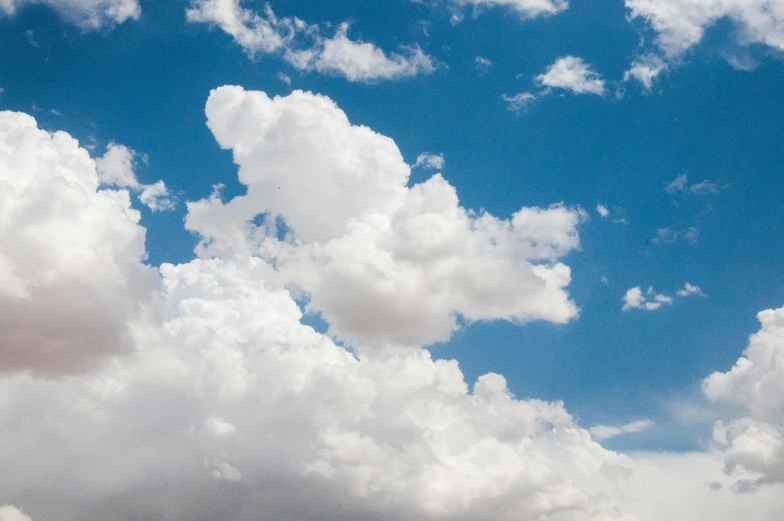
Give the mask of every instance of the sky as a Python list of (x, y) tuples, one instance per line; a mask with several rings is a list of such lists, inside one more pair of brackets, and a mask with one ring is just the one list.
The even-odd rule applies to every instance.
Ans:
[(784, 0), (481, 0), (277, 1), (199, 0), (0, 0), (0, 521), (141, 520), (541, 520), (545, 521), (778, 520), (784, 517), (784, 202), (784, 95)]

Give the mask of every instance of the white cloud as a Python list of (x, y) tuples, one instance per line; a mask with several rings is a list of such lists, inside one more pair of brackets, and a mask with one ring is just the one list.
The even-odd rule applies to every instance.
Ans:
[(605, 440), (625, 434), (638, 433), (655, 425), (655, 422), (648, 420), (638, 420), (618, 427), (602, 425), (598, 425), (590, 428), (590, 432), (593, 438), (599, 441)]
[(35, 4), (44, 4), (54, 9), (64, 18), (86, 30), (95, 30), (104, 27), (122, 23), (128, 20), (135, 20), (140, 17), (141, 9), (138, 0), (0, 0), (0, 11), (9, 16), (13, 16), (20, 9), (26, 5)]
[(451, 0), (458, 6), (471, 5), (478, 8), (505, 7), (511, 9), (524, 18), (533, 18), (539, 16), (553, 15), (568, 9), (568, 0)]
[(655, 237), (650, 240), (652, 244), (671, 244), (680, 240), (684, 240), (691, 243), (696, 243), (699, 238), (699, 230), (695, 227), (690, 227), (684, 230), (675, 230), (668, 228), (659, 228)]
[(11, 505), (6, 504), (1, 506), (0, 507), (0, 521), (32, 521), (30, 517), (24, 514), (24, 512), (15, 507)]
[(417, 46), (402, 47), (400, 53), (386, 53), (372, 43), (352, 40), (348, 36), (349, 23), (341, 23), (330, 38), (324, 37), (319, 27), (305, 22), (297, 18), (277, 17), (268, 4), (261, 14), (242, 7), (239, 0), (194, 0), (191, 7), (186, 11), (187, 21), (206, 23), (217, 26), (228, 34), (252, 56), (258, 53), (280, 53), (292, 66), (305, 71), (315, 70), (323, 73), (339, 75), (353, 82), (365, 82), (414, 76), (421, 73), (431, 73), (435, 68), (432, 59)]
[(766, 45), (778, 50), (784, 50), (784, 1), (780, 0), (625, 0), (625, 4), (631, 18), (641, 18), (647, 21), (657, 34), (656, 42), (667, 58), (675, 58), (702, 40), (705, 30), (720, 20), (726, 18), (732, 21), (738, 30), (740, 45), (747, 45), (757, 43)]
[(74, 139), (62, 131), (52, 134), (38, 129), (34, 118), (22, 113), (0, 112), (0, 221), (0, 328), (3, 332), (0, 342), (0, 370), (21, 369), (51, 373), (76, 371), (99, 362), (107, 355), (131, 349), (126, 323), (135, 313), (136, 302), (149, 292), (154, 280), (143, 265), (145, 230), (138, 225), (139, 213), (131, 208), (128, 193), (124, 190), (101, 189), (96, 164)]
[(685, 174), (681, 174), (672, 181), (667, 184), (664, 189), (667, 193), (674, 194), (680, 193), (700, 195), (701, 194), (714, 194), (719, 192), (719, 188), (715, 183), (708, 180), (704, 180), (700, 183), (688, 184), (688, 176)]
[(676, 295), (680, 297), (684, 297), (694, 295), (704, 296), (699, 286), (692, 285), (688, 282), (686, 282), (683, 288), (677, 291)]
[(96, 159), (97, 172), (100, 180), (103, 185), (125, 188), (139, 194), (139, 201), (153, 211), (168, 211), (176, 208), (176, 199), (171, 197), (163, 181), (160, 180), (152, 184), (146, 185), (139, 183), (134, 172), (136, 152), (128, 147), (111, 142), (107, 146), (106, 151), (101, 158)]
[(529, 107), (531, 103), (537, 100), (538, 96), (529, 92), (515, 94), (514, 96), (502, 95), (502, 99), (508, 103), (507, 109), (510, 111), (519, 113)]
[[(663, 305), (673, 303), (674, 298), (661, 293), (657, 293), (651, 285), (645, 292), (638, 286), (628, 289), (622, 300), (624, 304), (621, 311), (626, 311), (630, 309), (642, 309), (650, 311), (657, 310)], [(676, 292), (676, 297), (682, 298), (694, 295), (706, 296), (701, 291), (700, 287), (686, 282), (683, 288)]]
[(291, 78), (286, 74), (282, 72), (278, 72), (278, 77), (281, 81), (287, 85), (291, 85)]
[(651, 91), (654, 79), (667, 69), (667, 65), (660, 57), (653, 54), (646, 54), (636, 58), (632, 63), (629, 69), (624, 72), (624, 81), (628, 82), (632, 79), (639, 81), (643, 86), (646, 91)]
[(703, 381), (703, 390), (711, 401), (739, 406), (745, 416), (725, 422), (718, 422), (715, 429), (714, 439), (723, 452), (726, 473), (735, 478), (734, 489), (739, 492), (748, 492), (767, 484), (784, 482), (784, 308), (762, 311), (758, 315), (762, 327), (756, 334), (752, 335), (744, 354), (730, 371), (715, 373)]
[(608, 217), (610, 213), (609, 209), (605, 206), (601, 204), (597, 204), (596, 209), (597, 213), (603, 218), (607, 218)]
[(442, 153), (437, 154), (433, 154), (426, 152), (424, 152), (417, 157), (414, 167), (420, 167), (428, 169), (441, 169), (444, 167), (445, 163), (444, 157)]
[(492, 67), (493, 63), (490, 59), (479, 56), (475, 56), (475, 62), (477, 69), (481, 71), (485, 71)]
[(540, 86), (567, 90), (575, 94), (590, 94), (603, 95), (605, 91), (605, 83), (601, 76), (590, 68), (580, 57), (566, 56), (556, 60), (553, 64), (548, 67), (545, 72), (537, 76), (535, 80)]
[[(408, 189), (409, 169), (393, 141), (364, 127), (351, 125), (344, 114), (327, 98), (297, 91), (286, 97), (272, 98), (234, 86), (213, 90), (207, 105), (208, 124), (222, 147), (233, 149), (241, 183), (248, 185), (247, 194), (223, 204), (217, 196), (190, 204), (185, 226), (205, 238), (199, 251), (204, 255), (260, 251), (274, 259), (281, 273), (309, 295), (309, 309), (321, 312), (331, 324), (330, 332), (349, 342), (373, 345), (401, 344), (415, 345), (447, 340), (457, 325), (458, 314), (469, 320), (505, 319), (520, 322), (542, 319), (562, 324), (577, 315), (577, 309), (566, 292), (571, 270), (557, 260), (579, 246), (576, 228), (585, 212), (557, 205), (546, 208), (524, 208), (506, 220), (461, 208), (454, 188), (439, 175)], [(285, 221), (291, 236), (280, 243), (270, 231), (277, 215)], [(256, 228), (250, 221), (265, 212), (266, 224)], [(290, 135), (298, 139), (278, 139)]]

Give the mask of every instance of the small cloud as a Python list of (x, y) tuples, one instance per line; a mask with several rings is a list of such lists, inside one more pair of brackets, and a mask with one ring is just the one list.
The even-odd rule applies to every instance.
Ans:
[(535, 78), (538, 84), (545, 87), (567, 90), (575, 94), (588, 94), (603, 95), (605, 91), (605, 83), (599, 74), (590, 68), (580, 57), (567, 56), (558, 59), (541, 74)]
[(491, 60), (480, 56), (476, 56), (475, 61), (476, 68), (481, 72), (485, 72), (491, 68), (493, 64)]
[[(664, 294), (657, 293), (651, 285), (644, 293), (640, 286), (628, 289), (622, 300), (624, 304), (621, 311), (627, 311), (631, 309), (642, 309), (650, 311), (657, 310), (663, 305), (673, 304), (674, 298)], [(683, 288), (676, 292), (676, 297), (682, 298), (694, 295), (699, 295), (706, 296), (701, 292), (700, 287), (686, 282)]]
[(625, 434), (638, 433), (655, 425), (655, 422), (648, 420), (641, 420), (617, 427), (601, 425), (591, 427), (589, 431), (594, 439), (601, 441)]
[(654, 79), (667, 69), (666, 63), (658, 56), (651, 54), (647, 54), (638, 57), (634, 60), (630, 68), (624, 73), (623, 80), (627, 82), (633, 79), (639, 82), (643, 85), (645, 91), (651, 91)]
[(226, 462), (220, 462), (214, 469), (211, 474), (214, 480), (228, 482), (237, 482), (242, 479), (242, 475), (238, 469)]
[(609, 216), (610, 212), (608, 208), (601, 204), (597, 204), (596, 209), (597, 213), (603, 218), (607, 218)]
[(524, 92), (514, 95), (515, 96), (502, 95), (502, 99), (508, 103), (507, 110), (518, 113), (528, 108), (528, 106), (537, 100), (538, 98), (535, 94), (528, 92)]
[(278, 78), (284, 83), (288, 85), (291, 85), (291, 78), (286, 74), (282, 72), (278, 72)]
[(600, 281), (604, 284), (608, 284), (609, 281), (607, 277), (606, 276), (602, 276), (600, 279)]
[(436, 154), (431, 154), (427, 152), (424, 152), (417, 157), (414, 167), (421, 167), (427, 169), (441, 169), (445, 166), (445, 161), (444, 157), (442, 153)]
[(680, 297), (685, 297), (694, 295), (703, 296), (707, 296), (701, 291), (701, 287), (693, 285), (688, 282), (686, 282), (683, 288), (677, 291), (676, 295)]
[(719, 193), (718, 185), (708, 180), (704, 180), (699, 183), (689, 185), (688, 180), (688, 176), (685, 174), (681, 174), (672, 181), (671, 181), (665, 185), (664, 191), (670, 194), (683, 193), (698, 194)]
[(26, 30), (25, 32), (25, 36), (29, 44), (34, 47), (40, 49), (40, 44), (37, 40), (33, 31), (34, 30)]
[(50, 108), (49, 113), (52, 114), (56, 116), (62, 116), (63, 114), (59, 111), (56, 109), (51, 109)]
[(681, 240), (685, 240), (693, 244), (698, 242), (699, 236), (699, 230), (695, 227), (690, 227), (685, 230), (673, 230), (669, 228), (659, 228), (655, 237), (650, 242), (657, 245), (664, 244), (671, 244)]

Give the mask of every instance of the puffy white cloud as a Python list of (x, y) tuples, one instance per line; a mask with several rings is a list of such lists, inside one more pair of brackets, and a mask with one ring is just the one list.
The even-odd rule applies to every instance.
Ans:
[(696, 243), (699, 238), (699, 229), (695, 227), (690, 227), (683, 230), (674, 230), (670, 228), (659, 228), (655, 237), (651, 239), (651, 244), (672, 244), (682, 239), (691, 243)]
[(683, 288), (677, 291), (676, 295), (680, 297), (684, 297), (693, 295), (697, 295), (704, 296), (702, 292), (700, 287), (693, 285), (688, 282), (686, 282)]
[(339, 75), (353, 82), (367, 82), (413, 76), (422, 73), (432, 72), (435, 68), (432, 59), (417, 46), (403, 47), (400, 53), (386, 53), (372, 43), (352, 40), (348, 36), (349, 23), (341, 23), (331, 37), (325, 37), (317, 25), (309, 24), (295, 17), (277, 17), (268, 4), (261, 14), (242, 7), (239, 0), (194, 0), (186, 13), (188, 21), (212, 24), (219, 27), (228, 34), (251, 55), (259, 53), (279, 53), (292, 65), (301, 70), (315, 70), (319, 72)]
[(707, 397), (715, 402), (739, 406), (746, 416), (727, 422), (717, 422), (714, 438), (723, 450), (726, 472), (738, 478), (734, 486), (737, 492), (749, 492), (764, 484), (784, 482), (784, 308), (761, 311), (758, 315), (762, 328), (751, 337), (744, 354), (730, 371), (724, 373), (716, 372), (703, 381), (703, 389)]
[(514, 11), (524, 18), (533, 18), (539, 16), (553, 15), (568, 9), (568, 0), (451, 0), (458, 6), (471, 5), (478, 8), (501, 7), (505, 7)]
[(614, 427), (616, 426), (597, 425), (590, 428), (590, 432), (593, 438), (599, 441), (616, 437), (620, 435), (632, 433), (638, 433), (655, 425), (655, 422), (648, 420), (639, 420), (625, 425)]
[(86, 30), (94, 30), (109, 25), (119, 24), (129, 20), (135, 20), (139, 18), (141, 10), (138, 0), (0, 0), (0, 12), (5, 12), (9, 17), (28, 4), (42, 4), (50, 6), (65, 18)]
[(610, 213), (609, 209), (605, 206), (599, 203), (598, 205), (597, 203), (596, 209), (597, 213), (603, 218), (607, 218), (608, 217)]
[(766, 45), (778, 50), (784, 50), (784, 1), (780, 0), (625, 0), (625, 4), (631, 18), (644, 18), (657, 33), (657, 43), (667, 58), (674, 58), (702, 40), (706, 29), (721, 19), (727, 18), (733, 22), (739, 31), (739, 42), (743, 45), (757, 43)]
[(476, 66), (478, 70), (482, 72), (486, 71), (493, 66), (493, 62), (490, 59), (479, 56), (476, 56), (474, 61)]
[(414, 167), (420, 167), (430, 169), (441, 169), (445, 166), (445, 161), (444, 157), (442, 153), (437, 154), (433, 154), (426, 152), (424, 152), (417, 157)]
[[(331, 332), (344, 340), (363, 345), (394, 344), (416, 345), (446, 340), (458, 326), (458, 315), (470, 320), (506, 319), (518, 322), (541, 319), (562, 323), (576, 316), (577, 309), (564, 290), (570, 279), (570, 269), (557, 260), (579, 246), (576, 228), (585, 212), (559, 205), (548, 208), (523, 208), (507, 220), (461, 208), (454, 188), (439, 175), (408, 189), (409, 169), (393, 141), (364, 127), (354, 126), (328, 98), (297, 91), (286, 97), (269, 98), (262, 92), (248, 92), (238, 87), (223, 87), (212, 92), (207, 105), (208, 124), (222, 147), (232, 149), (242, 183), (248, 186), (247, 194), (223, 203), (217, 196), (190, 204), (185, 226), (205, 238), (198, 251), (203, 255), (259, 251), (275, 260), (279, 276), (297, 284), (309, 296), (309, 309), (321, 312), (331, 325)], [(276, 240), (277, 217), (282, 218), (290, 234), (285, 241)], [(255, 227), (251, 221), (264, 212), (265, 224)]]
[(605, 83), (599, 74), (591, 69), (580, 57), (566, 56), (558, 59), (547, 68), (545, 72), (537, 76), (535, 80), (540, 86), (567, 90), (575, 94), (590, 94), (603, 95), (605, 91)]
[(131, 208), (128, 191), (101, 189), (95, 163), (73, 138), (62, 132), (51, 134), (37, 128), (36, 120), (25, 114), (0, 111), (0, 331), (0, 370), (21, 369), (51, 373), (79, 370), (100, 360), (104, 355), (128, 350), (127, 320), (134, 315), (137, 302), (154, 283), (147, 268), (143, 266), (145, 230), (138, 225), (139, 213)]
[(176, 206), (176, 200), (171, 197), (162, 179), (150, 185), (141, 184), (137, 179), (134, 171), (136, 152), (128, 147), (111, 142), (107, 146), (106, 153), (100, 158), (96, 159), (97, 173), (102, 184), (128, 189), (138, 193), (140, 202), (153, 211), (164, 211), (173, 210)]

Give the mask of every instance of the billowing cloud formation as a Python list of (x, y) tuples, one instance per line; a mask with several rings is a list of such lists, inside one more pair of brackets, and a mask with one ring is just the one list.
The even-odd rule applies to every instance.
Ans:
[(31, 521), (31, 518), (23, 513), (22, 511), (15, 507), (11, 505), (2, 505), (0, 508), (0, 521)]
[(471, 5), (480, 8), (499, 6), (505, 7), (511, 9), (524, 18), (533, 18), (539, 16), (556, 14), (568, 8), (568, 0), (451, 0), (457, 5)]
[[(287, 97), (270, 98), (262, 92), (248, 92), (238, 87), (223, 87), (212, 92), (207, 105), (208, 124), (222, 147), (232, 149), (242, 183), (248, 186), (247, 194), (223, 204), (217, 196), (190, 204), (186, 226), (204, 238), (199, 251), (203, 256), (233, 252), (259, 252), (274, 259), (280, 277), (297, 284), (310, 297), (309, 309), (321, 312), (331, 325), (331, 333), (351, 343), (420, 345), (448, 339), (457, 325), (458, 314), (469, 320), (505, 319), (520, 322), (542, 319), (562, 324), (577, 315), (577, 309), (564, 290), (570, 279), (570, 269), (557, 260), (579, 246), (576, 228), (585, 212), (558, 205), (547, 208), (523, 208), (507, 220), (461, 208), (454, 188), (439, 175), (408, 189), (409, 168), (393, 141), (364, 127), (353, 126), (329, 98), (296, 91)], [(281, 217), (290, 235), (281, 242), (273, 231)], [(252, 220), (264, 212), (266, 221), (260, 226), (252, 225)]]
[(26, 4), (45, 4), (57, 10), (63, 17), (85, 29), (98, 29), (107, 25), (112, 25), (122, 23), (130, 19), (138, 19), (141, 13), (141, 9), (138, 0), (0, 0), (0, 12), (4, 12), (9, 16), (13, 15)]
[(743, 357), (726, 373), (716, 372), (703, 382), (704, 392), (712, 401), (740, 406), (746, 415), (742, 418), (716, 425), (714, 438), (724, 451), (725, 471), (731, 475), (741, 475), (735, 485), (737, 492), (748, 492), (766, 484), (784, 482), (784, 308), (761, 311), (758, 316), (762, 327), (750, 340)]
[(657, 43), (667, 58), (676, 57), (694, 45), (701, 41), (706, 29), (721, 19), (728, 18), (734, 23), (739, 31), (740, 44), (746, 45), (756, 43), (763, 44), (779, 50), (784, 50), (784, 1), (780, 0), (625, 0), (625, 4), (632, 18), (644, 18), (657, 33)]
[(137, 179), (134, 170), (135, 159), (137, 152), (124, 146), (113, 143), (108, 143), (104, 156), (96, 160), (97, 172), (102, 184), (128, 189), (138, 193), (140, 202), (153, 211), (162, 211), (173, 210), (176, 205), (175, 199), (171, 197), (162, 179), (150, 185), (141, 184)]
[(268, 4), (261, 14), (242, 7), (239, 0), (193, 0), (192, 5), (186, 12), (188, 21), (213, 24), (219, 27), (228, 34), (251, 55), (259, 53), (279, 53), (295, 68), (305, 71), (315, 70), (319, 72), (340, 75), (353, 82), (367, 82), (384, 79), (392, 79), (432, 72), (434, 68), (432, 59), (416, 46), (402, 48), (400, 53), (386, 53), (371, 43), (348, 39), (348, 23), (341, 24), (330, 38), (323, 36), (319, 27), (305, 22), (297, 18), (277, 17)]
[(34, 118), (20, 113), (0, 112), (0, 331), (0, 370), (21, 369), (55, 373), (80, 369), (95, 362), (105, 354), (128, 350), (127, 322), (145, 291), (149, 291), (149, 275), (140, 260), (145, 256), (144, 242), (145, 230), (138, 225), (139, 213), (131, 208), (128, 191), (101, 189), (95, 163), (73, 138), (62, 132), (52, 134), (38, 129)]

